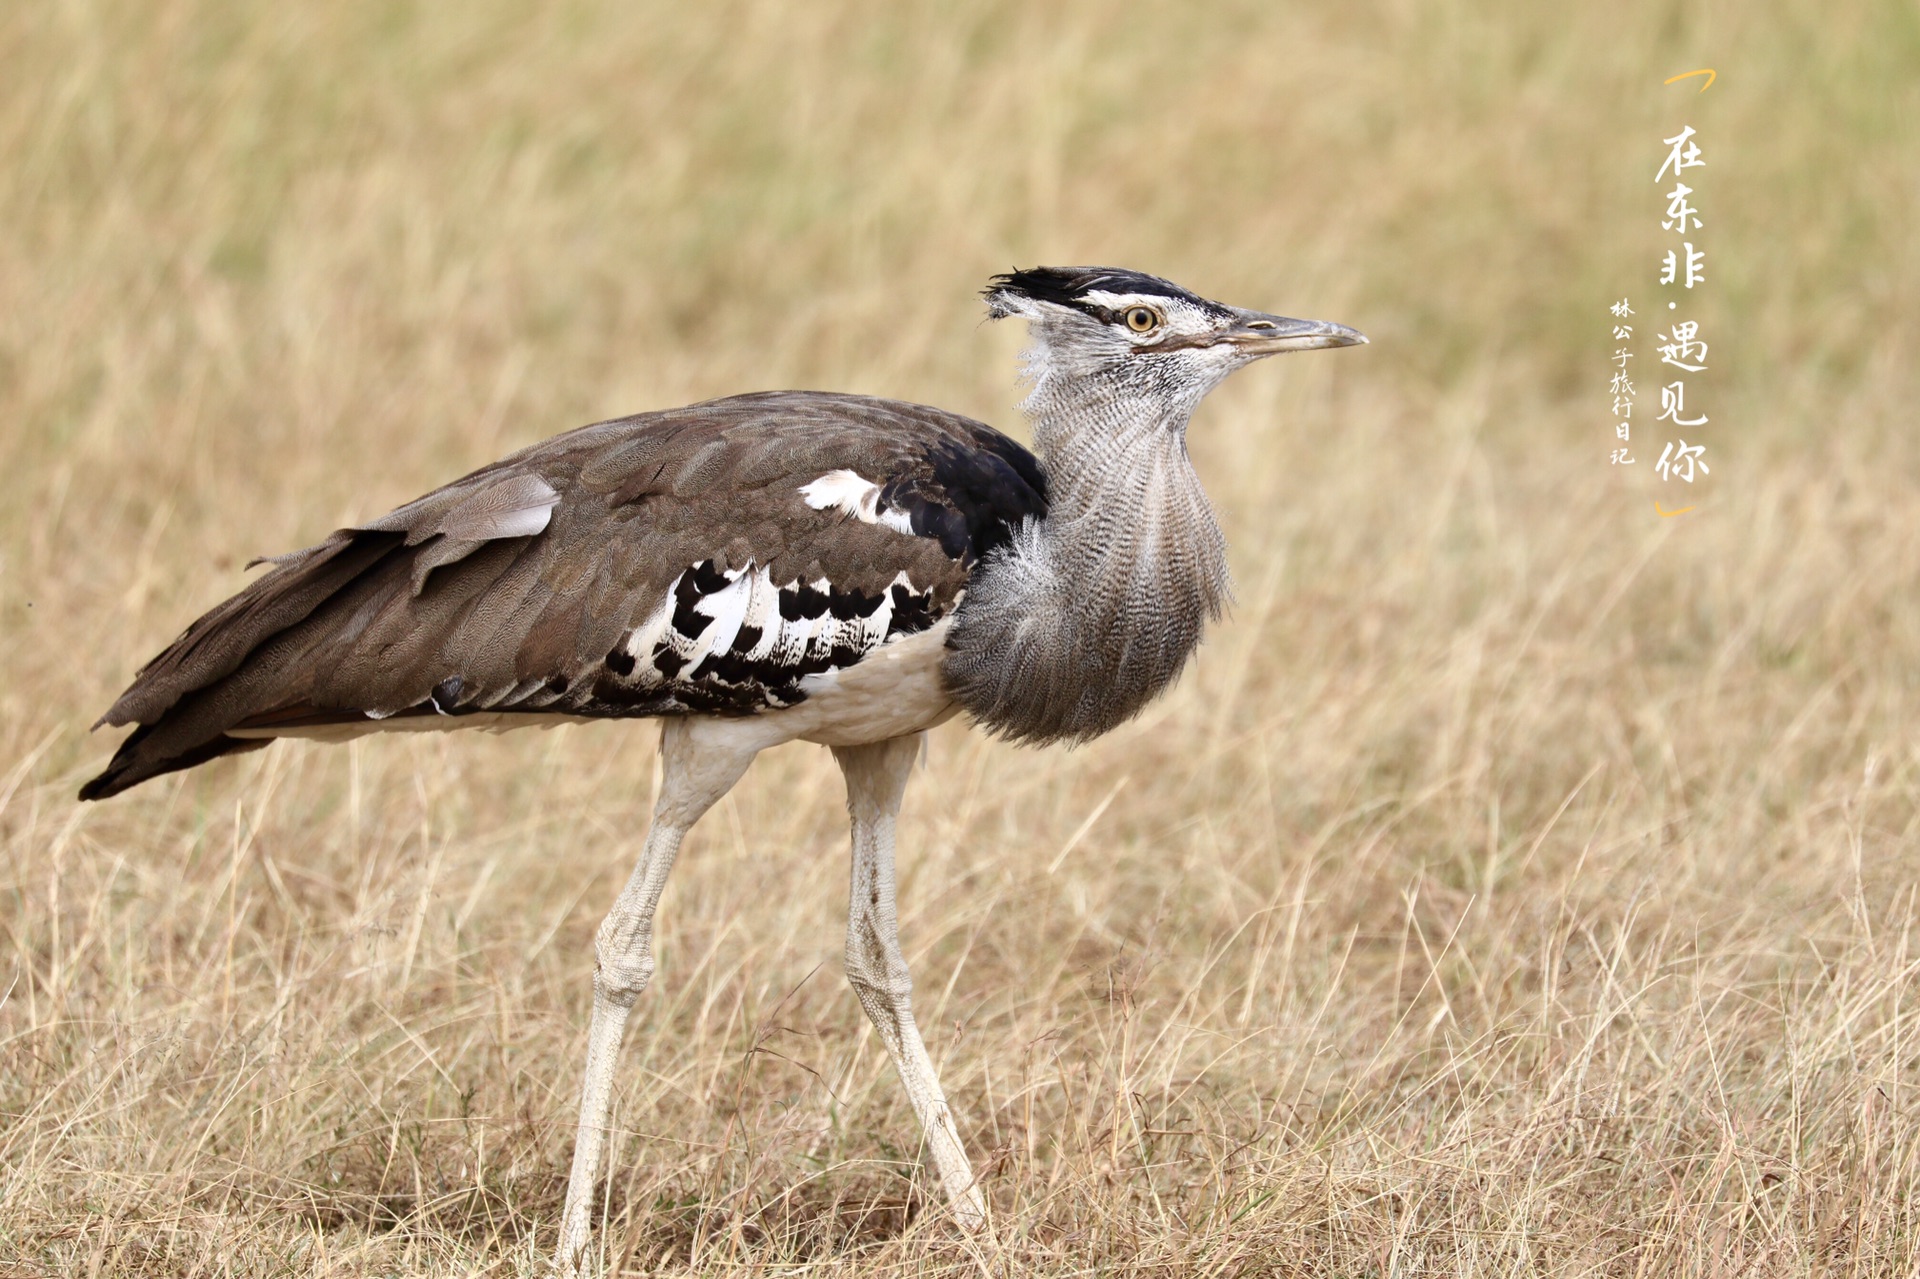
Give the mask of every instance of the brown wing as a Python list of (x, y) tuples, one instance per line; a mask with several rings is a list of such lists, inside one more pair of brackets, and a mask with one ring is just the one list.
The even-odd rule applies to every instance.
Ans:
[(979, 558), (1005, 541), (1019, 521), (1044, 513), (1044, 480), (1032, 455), (984, 425), (920, 405), (823, 393), (785, 392), (744, 396), (589, 426), (534, 446), (319, 545), (275, 559), (269, 573), (205, 615), (145, 668), (101, 722), (139, 725), (81, 798), (103, 798), (153, 776), (265, 743), (227, 735), (427, 714), (539, 712), (604, 717), (689, 713), (745, 714), (802, 700), (806, 676), (855, 664), (886, 640), (929, 626), (953, 608)]

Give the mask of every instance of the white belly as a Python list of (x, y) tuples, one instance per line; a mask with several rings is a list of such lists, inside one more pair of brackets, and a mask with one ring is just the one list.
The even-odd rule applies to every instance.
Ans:
[(809, 698), (803, 703), (758, 718), (781, 721), (795, 728), (792, 737), (829, 745), (855, 745), (881, 741), (919, 732), (943, 722), (958, 711), (940, 675), (950, 617), (927, 630), (881, 647), (851, 669), (811, 677), (801, 682)]

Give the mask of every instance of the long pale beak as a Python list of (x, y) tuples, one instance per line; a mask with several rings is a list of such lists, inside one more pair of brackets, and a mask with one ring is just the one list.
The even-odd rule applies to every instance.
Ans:
[(1367, 344), (1368, 339), (1358, 331), (1336, 323), (1288, 318), (1247, 310), (1238, 310), (1235, 324), (1216, 339), (1230, 344), (1251, 355), (1262, 356), (1284, 352), (1331, 348)]

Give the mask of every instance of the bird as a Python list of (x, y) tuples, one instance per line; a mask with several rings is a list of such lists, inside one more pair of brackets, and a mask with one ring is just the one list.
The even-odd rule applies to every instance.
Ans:
[(135, 726), (79, 798), (103, 800), (151, 778), (292, 737), (337, 742), (376, 732), (517, 727), (585, 719), (661, 719), (659, 793), (636, 866), (595, 935), (591, 1009), (576, 1136), (554, 1263), (565, 1276), (593, 1271), (590, 1225), (619, 1053), (630, 1011), (654, 974), (653, 917), (684, 835), (767, 748), (797, 740), (829, 746), (845, 778), (853, 853), (844, 970), (888, 1052), (924, 1131), (924, 1147), (954, 1220), (969, 1233), (989, 1228), (988, 1207), (912, 1012), (912, 980), (897, 937), (894, 824), (927, 731), (958, 714), (1003, 740), (1033, 746), (1088, 741), (1132, 718), (1174, 681), (1231, 596), (1225, 541), (1187, 453), (1188, 422), (1206, 395), (1236, 370), (1277, 353), (1365, 344), (1354, 328), (1222, 305), (1156, 276), (1117, 267), (1034, 267), (994, 275), (982, 293), (989, 318), (1026, 320), (1030, 340), (1021, 357), (1032, 449), (979, 421), (927, 405), (820, 391), (755, 392), (586, 425), (523, 449), (379, 517), (265, 562), (269, 570), (199, 618), (142, 669), (96, 725)]

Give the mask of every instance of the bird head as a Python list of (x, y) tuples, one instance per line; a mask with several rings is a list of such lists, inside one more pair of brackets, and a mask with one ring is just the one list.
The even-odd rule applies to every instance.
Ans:
[(1190, 408), (1235, 370), (1265, 357), (1286, 352), (1364, 344), (1368, 340), (1356, 330), (1335, 323), (1288, 318), (1230, 306), (1198, 296), (1166, 280), (1125, 269), (1093, 267), (1040, 267), (995, 275), (983, 293), (991, 319), (1019, 316), (1029, 320), (1033, 343), (1026, 355), (1027, 372), (1041, 388), (1057, 378), (1114, 380), (1132, 392), (1165, 397), (1170, 403)]

